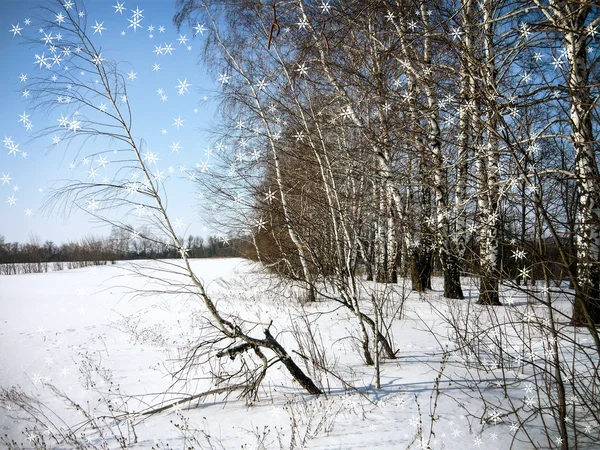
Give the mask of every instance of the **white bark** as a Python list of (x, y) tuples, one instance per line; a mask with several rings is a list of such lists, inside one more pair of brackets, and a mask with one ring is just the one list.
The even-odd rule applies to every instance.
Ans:
[(498, 192), (499, 170), (499, 152), (497, 128), (498, 124), (498, 111), (494, 100), (497, 94), (497, 71), (495, 61), (495, 41), (494, 37), (495, 31), (493, 12), (494, 7), (492, 0), (486, 0), (484, 6), (484, 39), (485, 62), (484, 81), (486, 85), (486, 93), (488, 97), (487, 120), (487, 150), (486, 154), (487, 168), (485, 176), (487, 195), (486, 227), (485, 232), (487, 264), (490, 271), (494, 272), (498, 269), (499, 257), (498, 229), (499, 225), (499, 199)]
[(592, 323), (600, 321), (598, 292), (600, 252), (600, 176), (593, 145), (595, 141), (591, 117), (593, 104), (590, 92), (585, 23), (591, 9), (590, 4), (580, 3), (575, 4), (564, 0), (550, 0), (550, 8), (543, 10), (550, 19), (563, 32), (563, 44), (568, 64), (568, 84), (571, 103), (570, 111), (571, 129), (571, 137), (575, 151), (575, 173), (578, 184), (579, 203), (577, 236), (578, 283), (581, 303), (576, 305), (574, 317), (575, 322)]
[[(325, 75), (340, 97), (346, 101), (346, 111), (350, 119), (356, 126), (358, 130), (364, 130), (368, 128), (368, 125), (358, 112), (354, 105), (354, 101), (332, 71), (327, 61), (328, 57), (319, 33), (310, 23), (305, 11), (303, 2), (299, 0), (300, 10), (303, 16), (303, 20), (307, 22), (315, 40), (320, 62)], [(388, 196), (392, 200), (399, 220), (404, 217), (400, 192), (393, 179), (389, 151), (379, 145), (375, 142), (371, 141), (371, 150), (379, 169), (379, 174)]]
[[(471, 142), (471, 133), (472, 125), (467, 105), (474, 101), (475, 91), (475, 84), (472, 72), (472, 63), (468, 58), (464, 58), (461, 64), (460, 73), (459, 118), (458, 150), (457, 159), (455, 197), (455, 241), (458, 257), (462, 259), (466, 254), (467, 231), (467, 218), (466, 211), (469, 200), (467, 194), (467, 186), (468, 164)], [(472, 19), (474, 4), (473, 0), (464, 0), (461, 12), (461, 20), (465, 35), (463, 43), (466, 52), (473, 53), (473, 45)]]

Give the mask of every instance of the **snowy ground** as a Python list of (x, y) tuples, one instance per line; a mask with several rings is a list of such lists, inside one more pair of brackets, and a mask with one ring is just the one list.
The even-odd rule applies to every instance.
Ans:
[[(392, 297), (395, 306), (406, 293), (402, 318), (393, 321), (392, 332), (399, 359), (382, 361), (382, 389), (374, 389), (374, 369), (362, 363), (356, 340), (347, 337), (359, 333), (354, 319), (330, 300), (302, 308), (287, 295), (283, 295), (256, 266), (241, 259), (193, 260), (194, 271), (201, 275), (218, 306), (257, 324), (256, 335), (272, 320), (272, 330), (289, 350), (299, 348), (290, 330), (295, 326), (306, 332), (307, 327), (301, 316), (307, 317), (332, 373), (315, 370), (312, 374), (328, 393), (317, 399), (303, 394), (279, 365), (272, 366), (259, 394), (259, 401), (251, 402), (215, 395), (181, 408), (175, 407), (151, 416), (133, 416), (131, 421), (104, 420), (127, 439), (133, 448), (253, 448), (390, 449), (429, 446), (434, 449), (494, 448), (531, 448), (531, 444), (522, 443), (511, 418), (483, 408), (479, 394), (500, 399), (504, 393), (494, 382), (494, 366), (488, 375), (464, 367), (469, 357), (453, 351), (445, 363), (442, 350), (453, 345), (453, 331), (441, 315), (464, 313), (469, 302), (447, 302), (436, 289), (423, 298), (398, 286)], [(101, 437), (76, 426), (86, 418), (49, 387), (54, 386), (93, 418), (106, 413), (107, 398), (118, 409), (136, 413), (164, 403), (184, 392), (192, 394), (215, 387), (202, 374), (208, 371), (208, 365), (197, 368), (200, 372), (187, 373), (187, 383), (175, 384), (171, 374), (178, 366), (178, 350), (184, 343), (198, 340), (202, 321), (197, 303), (181, 290), (180, 277), (175, 273), (167, 275), (150, 261), (140, 269), (147, 277), (132, 276), (128, 262), (113, 265), (49, 273), (0, 277), (0, 388), (18, 387), (50, 408), (43, 410), (51, 421), (24, 429), (24, 423), (14, 418), (20, 413), (9, 405), (0, 406), (0, 433), (30, 449), (43, 438), (52, 446), (51, 433), (67, 426), (74, 427), (83, 442), (100, 447), (106, 438), (109, 448), (119, 448), (112, 435)], [(525, 403), (531, 392), (528, 381), (519, 382), (517, 370), (510, 392), (513, 398)], [(512, 310), (527, 306), (515, 295)], [(475, 289), (465, 279), (465, 294), (470, 295)], [(527, 432), (535, 435), (541, 431), (533, 422)], [(291, 354), (304, 369), (301, 357)]]

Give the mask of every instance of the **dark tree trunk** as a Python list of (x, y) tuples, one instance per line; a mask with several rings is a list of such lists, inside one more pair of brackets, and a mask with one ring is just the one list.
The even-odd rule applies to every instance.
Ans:
[(444, 263), (444, 297), (452, 299), (464, 299), (463, 293), (460, 280), (460, 266), (455, 256), (448, 254), (444, 258), (443, 265)]
[(431, 252), (420, 247), (412, 252), (410, 264), (410, 271), (413, 291), (424, 292), (428, 289), (431, 289)]
[(281, 361), (295, 380), (310, 394), (315, 395), (324, 394), (305, 373), (300, 368), (287, 353), (285, 349), (278, 343), (268, 329), (264, 329), (265, 339), (269, 346), (279, 357)]
[(367, 281), (373, 281), (373, 270), (372, 266), (370, 262), (369, 261), (366, 265), (367, 277)]
[(397, 266), (394, 266), (391, 270), (391, 278), (390, 282), (396, 284), (398, 281), (398, 277)]
[(572, 325), (585, 327), (596, 326), (600, 326), (600, 287), (598, 271), (596, 270), (592, 272), (590, 283), (577, 283), (575, 291), (575, 301), (572, 319)]
[(315, 290), (314, 286), (310, 285), (307, 290), (306, 295), (306, 302), (309, 303), (316, 302), (316, 299)]
[[(386, 267), (378, 271), (377, 276), (377, 283), (397, 283), (398, 279), (397, 272), (397, 268), (395, 265), (392, 267)], [(388, 264), (392, 264), (392, 263), (388, 261)]]
[(576, 276), (577, 271), (577, 267), (576, 258), (573, 251), (572, 253), (571, 251), (570, 255), (572, 259), (569, 263), (568, 270), (569, 268), (569, 289), (575, 289), (575, 285), (574, 281)]
[(396, 353), (391, 346), (387, 339), (376, 327), (375, 321), (368, 316), (361, 312), (362, 319), (369, 325), (374, 335), (376, 333), (379, 344), (381, 344), (382, 348), (386, 355), (388, 359), (397, 359)]
[(480, 278), (480, 295), (477, 304), (483, 305), (494, 306), (500, 306), (502, 305), (499, 299), (498, 279), (490, 274), (483, 274)]
[(373, 366), (374, 365), (374, 361), (371, 355), (369, 341), (367, 340), (363, 340), (362, 345), (363, 353), (365, 360), (365, 364), (369, 366)]

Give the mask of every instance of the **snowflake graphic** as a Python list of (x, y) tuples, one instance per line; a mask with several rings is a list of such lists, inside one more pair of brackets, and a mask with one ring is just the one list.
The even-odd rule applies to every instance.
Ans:
[(94, 26), (91, 27), (94, 29), (94, 34), (98, 33), (98, 34), (102, 35), (102, 31), (104, 31), (107, 29), (103, 27), (104, 22), (98, 23), (98, 21), (96, 21)]
[(176, 126), (177, 129), (184, 126), (183, 123), (184, 121), (186, 121), (179, 116), (178, 117), (177, 119), (173, 118), (174, 121), (173, 126)]
[(180, 96), (188, 92), (188, 87), (192, 85), (188, 83), (187, 82), (187, 78), (186, 78), (182, 81), (178, 79), (178, 84), (176, 87), (178, 90)]
[(123, 3), (119, 3), (117, 0), (117, 4), (112, 7), (115, 9), (115, 14), (118, 13), (120, 13), (122, 16), (124, 9), (125, 11), (124, 5), (124, 1)]

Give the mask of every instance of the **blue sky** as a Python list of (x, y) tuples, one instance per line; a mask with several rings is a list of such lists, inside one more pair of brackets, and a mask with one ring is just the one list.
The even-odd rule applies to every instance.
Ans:
[[(166, 175), (165, 186), (168, 195), (170, 216), (184, 224), (177, 232), (189, 234), (207, 234), (215, 231), (206, 228), (198, 205), (196, 187), (181, 170), (182, 166), (190, 169), (210, 157), (204, 151), (214, 143), (208, 131), (215, 120), (216, 104), (212, 99), (218, 83), (208, 77), (199, 59), (203, 36), (186, 27), (178, 33), (172, 23), (175, 2), (169, 0), (123, 1), (94, 0), (85, 3), (88, 32), (95, 46), (102, 47), (102, 59), (119, 62), (121, 71), (127, 75), (128, 102), (132, 110), (135, 137), (145, 139), (149, 149), (158, 157), (157, 168)], [(46, 113), (34, 110), (25, 92), (32, 77), (41, 72), (35, 64), (35, 55), (44, 52), (48, 56), (48, 48), (41, 41), (43, 34), (39, 30), (40, 5), (54, 5), (53, 0), (1, 0), (0, 5), (0, 56), (4, 67), (0, 74), (0, 137), (4, 144), (0, 149), (0, 234), (8, 241), (28, 241), (32, 235), (59, 243), (89, 235), (107, 235), (110, 227), (101, 226), (84, 212), (76, 212), (68, 216), (56, 210), (50, 213), (40, 210), (48, 193), (64, 179), (88, 180), (89, 169), (97, 165), (99, 177), (107, 176), (116, 165), (108, 152), (106, 164), (87, 164), (83, 159), (85, 155), (110, 149), (108, 141), (89, 141), (82, 150), (63, 141), (53, 145), (52, 135), (31, 139), (47, 126), (55, 126), (63, 110), (59, 109)], [(141, 11), (143, 17), (135, 31), (130, 22), (134, 10)], [(183, 82), (187, 90), (180, 94), (178, 87)], [(174, 125), (176, 119), (182, 119), (183, 127)], [(96, 34), (91, 27), (98, 25), (102, 28)], [(27, 121), (32, 125), (31, 131), (25, 128)]]

